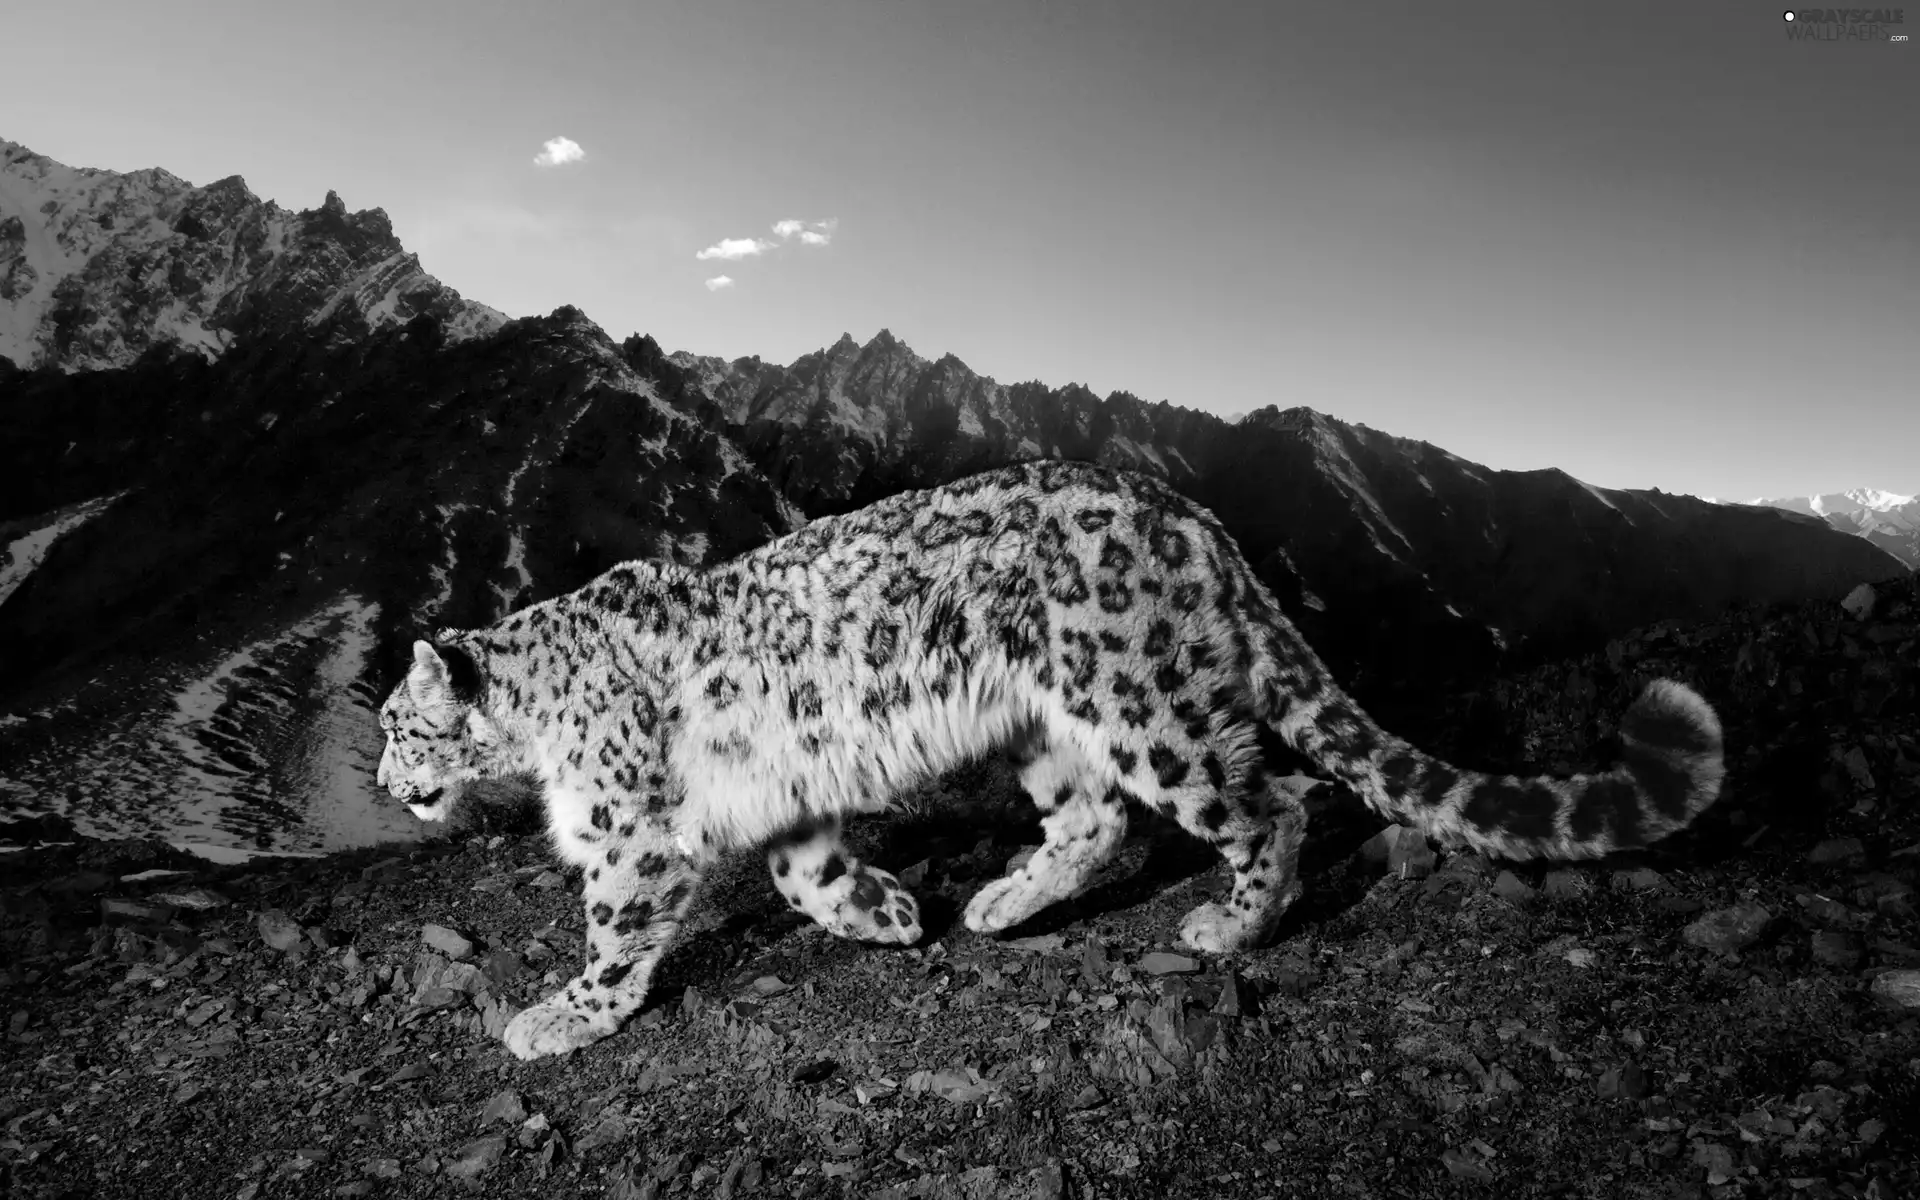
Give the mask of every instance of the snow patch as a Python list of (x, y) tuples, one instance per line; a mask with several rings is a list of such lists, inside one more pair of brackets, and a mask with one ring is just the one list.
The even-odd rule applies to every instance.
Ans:
[(1597, 500), (1608, 508), (1617, 512), (1620, 511), (1617, 505), (1609, 498), (1598, 487), (1576, 479), (1576, 482)]
[[(37, 355), (36, 334), (53, 299), (52, 294), (57, 283), (84, 264), (84, 257), (62, 248), (45, 220), (50, 206), (57, 211), (65, 194), (77, 188), (78, 172), (47, 160), (50, 169), (36, 176), (22, 171), (0, 169), (0, 218), (17, 217), (22, 222), (21, 256), (25, 270), (20, 271), (15, 282), (28, 283), (25, 292), (10, 305), (0, 307), (0, 353), (24, 368), (32, 365)], [(0, 139), (0, 154), (6, 154), (13, 144)]]
[(325, 851), (299, 851), (279, 850), (271, 851), (236, 847), (219, 844), (189, 841), (170, 840), (168, 844), (174, 849), (194, 855), (217, 865), (234, 865), (264, 858), (316, 858), (325, 856)]
[(709, 536), (704, 530), (676, 537), (663, 535), (660, 556), (682, 566), (697, 568), (705, 564), (709, 550)]
[(38, 567), (60, 538), (99, 514), (127, 492), (123, 491), (106, 497), (97, 498), (37, 519), (47, 521), (45, 525), (11, 542), (7, 547), (4, 559), (0, 559), (0, 605), (22, 585), (29, 574)]
[(1918, 497), (1893, 493), (1877, 489), (1859, 488), (1842, 492), (1775, 498), (1762, 497), (1740, 503), (1756, 506), (1776, 507), (1823, 516), (1834, 514), (1845, 515), (1863, 509), (1884, 513), (1913, 504)]
[(496, 584), (491, 586), (499, 601), (498, 618), (503, 618), (511, 612), (514, 600), (532, 586), (532, 579), (524, 564), (524, 545), (521, 533), (516, 532), (511, 534), (506, 566), (515, 572), (519, 581), (517, 586), (511, 589)]
[(53, 710), (0, 728), (0, 814), (60, 813), (90, 837), (152, 837), (233, 851), (245, 858), (262, 851), (303, 852), (418, 838), (423, 827), (403, 806), (384, 800), (373, 779), (382, 744), (375, 713), (378, 698), (368, 680), (378, 606), (349, 595), (196, 663), (141, 661), (106, 667)]
[(431, 565), (429, 570), (436, 587), (436, 593), (424, 607), (423, 614), (437, 614), (443, 611), (451, 600), (453, 587), (452, 576), (457, 560), (450, 524), (457, 515), (470, 509), (471, 505), (464, 503), (435, 505), (436, 511), (441, 519), (441, 531), (445, 555), (444, 562)]
[(511, 472), (503, 488), (503, 508), (511, 509), (514, 499), (519, 480), (534, 462), (535, 455), (531, 451), (516, 469)]
[[(351, 702), (349, 686), (364, 666), (373, 644), (372, 626), (379, 606), (349, 597), (276, 635), (238, 650), (175, 694), (175, 714), (163, 735), (172, 748), (176, 772), (170, 790), (177, 808), (169, 817), (169, 830), (196, 842), (232, 841), (222, 821), (247, 784), (267, 783), (268, 793), (318, 798), (328, 807), (311, 814), (331, 845), (347, 827), (404, 827), (396, 814), (371, 809), (371, 772), (378, 758), (368, 752), (370, 711)], [(283, 673), (264, 664), (268, 658), (281, 658), (298, 643), (331, 642), (314, 675), (319, 710), (287, 724), (288, 741), (268, 748), (245, 734), (258, 726), (249, 710), (287, 704)]]
[(281, 768), (287, 790), (309, 802), (307, 830), (328, 845), (351, 844), (363, 831), (402, 823), (400, 807), (382, 802), (374, 777), (383, 745), (368, 728), (368, 707), (354, 701), (353, 686), (367, 667), (375, 647), (374, 623), (379, 613), (378, 605), (350, 598), (324, 618), (339, 623), (328, 652), (316, 668), (314, 693), (320, 706), (301, 729), (292, 752)]

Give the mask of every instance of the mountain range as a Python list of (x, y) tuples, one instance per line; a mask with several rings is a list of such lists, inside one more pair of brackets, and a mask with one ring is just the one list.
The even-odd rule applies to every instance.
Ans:
[[(417, 832), (413, 818), (378, 795), (370, 777), (381, 744), (372, 709), (404, 664), (410, 640), (439, 625), (481, 625), (638, 556), (711, 564), (824, 515), (1017, 459), (1050, 455), (1132, 466), (1160, 475), (1214, 510), (1339, 677), (1407, 736), (1472, 717), (1470, 698), (1496, 670), (1595, 647), (1637, 625), (1710, 616), (1731, 605), (1829, 596), (1906, 571), (1892, 555), (1816, 514), (1592, 487), (1559, 471), (1503, 472), (1302, 407), (1258, 409), (1233, 421), (1116, 392), (993, 381), (951, 356), (928, 361), (884, 330), (862, 345), (850, 336), (787, 365), (669, 353), (641, 334), (616, 342), (575, 308), (511, 322), (435, 283), (399, 245), (379, 210), (350, 215), (336, 201), (298, 215), (258, 202), (236, 178), (198, 190), (163, 172), (76, 172), (7, 144), (0, 235), (15, 227), (0, 330), (21, 331), (0, 370), (0, 810), (67, 813), (86, 833), (150, 832), (206, 845), (304, 850)], [(137, 304), (112, 276), (140, 263)]]
[(1861, 537), (1899, 559), (1911, 569), (1920, 570), (1920, 497), (1899, 495), (1872, 489), (1856, 489), (1843, 492), (1775, 499), (1757, 499), (1748, 503), (1816, 517), (1838, 531)]
[(154, 347), (183, 346), (214, 357), (245, 333), (284, 337), (327, 327), (333, 336), (352, 338), (429, 312), (441, 320), (453, 341), (490, 333), (507, 322), (504, 313), (466, 300), (428, 274), (395, 237), (386, 214), (378, 209), (349, 214), (337, 193), (329, 192), (320, 208), (293, 213), (256, 197), (237, 174), (198, 188), (157, 167), (125, 173), (67, 166), (0, 138), (0, 354), (19, 366), (87, 370), (128, 365)]

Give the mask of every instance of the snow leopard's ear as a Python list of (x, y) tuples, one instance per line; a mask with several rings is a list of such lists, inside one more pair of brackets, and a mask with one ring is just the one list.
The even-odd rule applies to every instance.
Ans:
[(447, 667), (435, 648), (426, 640), (416, 640), (413, 646), (414, 659), (407, 678), (408, 693), (416, 706), (422, 708), (437, 708), (443, 706), (449, 696)]
[(477, 700), (482, 690), (482, 681), (478, 665), (466, 650), (456, 645), (435, 646), (424, 640), (414, 642), (414, 661), (408, 677), (409, 691), (416, 705), (424, 708), (439, 707), (452, 700), (470, 704)]

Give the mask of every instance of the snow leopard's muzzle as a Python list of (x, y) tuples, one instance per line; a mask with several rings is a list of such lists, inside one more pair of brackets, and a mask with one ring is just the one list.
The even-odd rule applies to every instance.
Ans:
[(445, 786), (424, 792), (411, 784), (401, 781), (389, 787), (390, 794), (403, 801), (415, 816), (426, 821), (441, 821), (447, 818), (457, 793), (456, 789)]
[(428, 821), (445, 821), (458, 790), (448, 785), (429, 787), (408, 778), (395, 766), (393, 753), (390, 747), (383, 755), (376, 774), (376, 783), (405, 804), (420, 819)]

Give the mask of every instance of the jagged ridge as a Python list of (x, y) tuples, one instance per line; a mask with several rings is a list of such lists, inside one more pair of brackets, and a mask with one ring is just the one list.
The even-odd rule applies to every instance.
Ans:
[(199, 188), (158, 167), (126, 173), (67, 166), (0, 138), (0, 354), (24, 368), (50, 366), (69, 371), (125, 366), (155, 347), (181, 347), (213, 358), (246, 332), (272, 336), (318, 330), (349, 340), (429, 313), (441, 320), (452, 341), (488, 334), (505, 324), (505, 314), (466, 299), (427, 273), (394, 235), (383, 210), (350, 213), (331, 190), (320, 208), (293, 213), (256, 197), (237, 174)]

